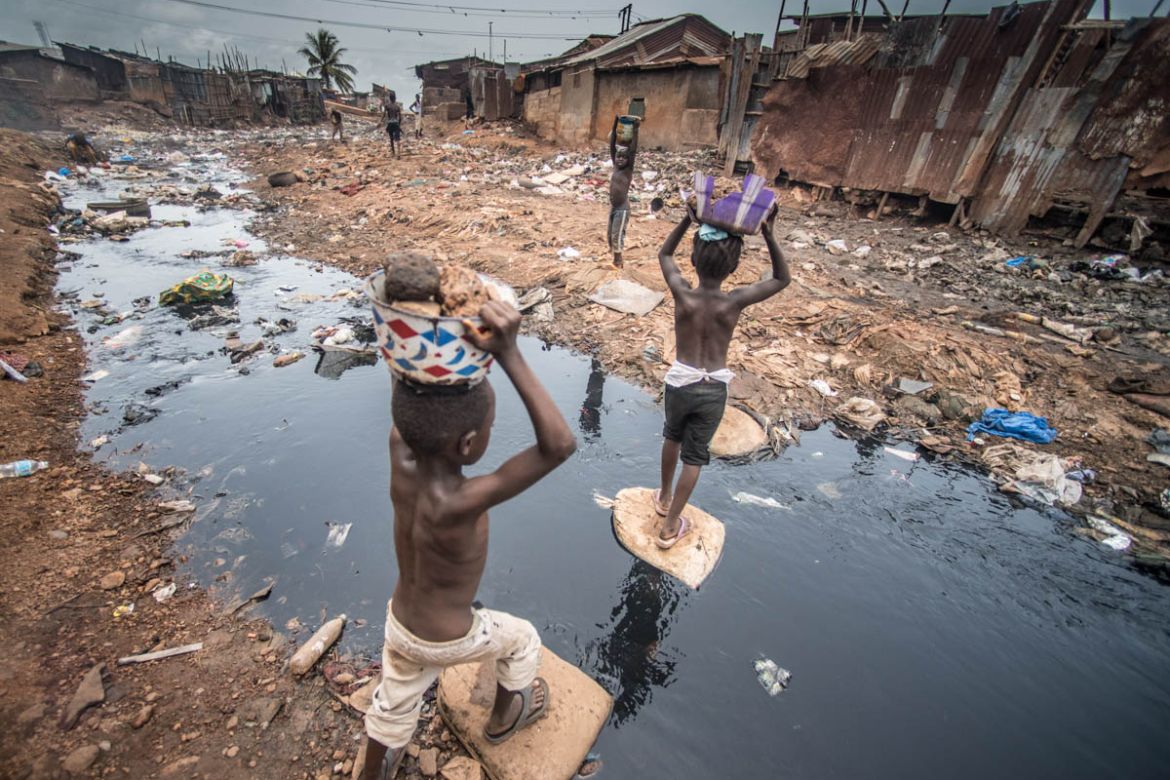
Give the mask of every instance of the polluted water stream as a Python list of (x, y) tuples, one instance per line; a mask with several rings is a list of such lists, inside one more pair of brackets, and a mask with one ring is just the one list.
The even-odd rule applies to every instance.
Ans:
[[(727, 523), (723, 560), (696, 592), (630, 557), (614, 540), (609, 515), (593, 498), (656, 480), (663, 413), (651, 395), (603, 372), (587, 358), (525, 338), (521, 349), (580, 434), (576, 456), (530, 491), (492, 512), (490, 558), (480, 591), (482, 602), (532, 620), (547, 645), (597, 680), (615, 696), (615, 710), (597, 745), (609, 777), (736, 778), (1161, 777), (1170, 763), (1170, 590), (1129, 567), (1123, 555), (1076, 534), (1074, 522), (1059, 513), (1015, 506), (977, 473), (888, 453), (890, 442), (850, 441), (824, 426), (776, 458), (744, 466), (716, 462), (704, 471), (694, 502)], [(386, 601), (395, 581), (388, 457), (390, 382), (384, 365), (311, 351), (313, 329), (368, 316), (354, 276), (275, 252), (247, 233), (248, 211), (156, 205), (155, 219), (189, 219), (191, 226), (146, 228), (120, 243), (100, 239), (71, 245), (58, 283), (88, 348), (90, 377), (83, 439), (109, 467), (170, 475), (159, 496), (190, 499), (198, 507), (176, 551), (188, 556), (177, 581), (211, 588), (224, 602), (275, 581), (271, 597), (255, 609), (283, 630), (345, 612), (344, 652), (378, 655)], [(159, 291), (205, 268), (233, 275), (239, 321), (192, 330), (188, 319), (157, 304)], [(533, 438), (521, 403), (497, 370), (498, 416), (489, 453), (474, 473), (493, 468)], [(68, 206), (117, 195), (123, 182), (109, 181), (97, 190), (64, 188)], [(261, 257), (255, 266), (224, 268), (222, 252), (240, 240)], [(243, 345), (263, 339), (263, 350), (233, 364), (224, 342), (233, 329)], [(223, 190), (242, 177), (212, 158), (200, 170)], [(286, 367), (273, 367), (275, 353), (298, 350), (307, 358)], [(776, 684), (772, 664), (793, 674), (786, 689)], [(291, 332), (255, 323), (296, 320)], [(133, 312), (119, 323), (102, 325), (109, 312)]]

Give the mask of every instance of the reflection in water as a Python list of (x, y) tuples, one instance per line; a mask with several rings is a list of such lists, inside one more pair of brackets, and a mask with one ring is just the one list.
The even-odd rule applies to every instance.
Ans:
[(587, 384), (585, 399), (581, 408), (579, 422), (580, 428), (587, 440), (594, 440), (600, 437), (601, 431), (601, 411), (605, 376), (601, 363), (593, 357)]
[(654, 687), (665, 688), (675, 681), (675, 666), (684, 655), (676, 648), (663, 646), (686, 592), (685, 586), (659, 570), (636, 558), (620, 588), (620, 601), (612, 611), (608, 624), (600, 626), (607, 633), (586, 648), (582, 668), (609, 689), (616, 699), (611, 724), (616, 728), (633, 720), (640, 708), (651, 700)]
[(376, 365), (378, 361), (377, 353), (372, 351), (358, 350), (340, 347), (331, 347), (320, 350), (315, 372), (318, 375), (329, 379), (338, 380), (345, 371), (358, 366), (369, 366)]

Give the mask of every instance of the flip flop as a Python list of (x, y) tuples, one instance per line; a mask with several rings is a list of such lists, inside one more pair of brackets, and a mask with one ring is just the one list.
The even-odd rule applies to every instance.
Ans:
[(520, 691), (522, 706), (521, 711), (516, 720), (507, 730), (497, 735), (489, 734), (485, 728), (483, 734), (488, 743), (495, 745), (505, 742), (521, 730), (540, 720), (547, 715), (551, 699), (549, 687), (543, 678), (537, 677), (533, 682), (539, 684), (544, 693), (544, 701), (540, 707), (532, 709), (531, 704), (533, 693), (533, 686), (531, 685)]
[(661, 492), (660, 488), (653, 493), (652, 502), (655, 512), (662, 517), (666, 517), (668, 513), (669, 507), (663, 508), (660, 500)]
[(690, 521), (684, 516), (680, 516), (680, 526), (678, 531), (674, 536), (669, 539), (663, 539), (660, 535), (656, 535), (654, 540), (657, 546), (663, 550), (669, 550), (679, 542), (691, 529)]

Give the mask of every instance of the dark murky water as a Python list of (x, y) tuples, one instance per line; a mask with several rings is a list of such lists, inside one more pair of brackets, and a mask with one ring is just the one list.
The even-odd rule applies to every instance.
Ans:
[[(565, 414), (580, 425), (582, 447), (575, 458), (546, 481), (493, 513), (491, 557), (480, 593), (484, 603), (531, 619), (551, 649), (582, 666), (617, 697), (614, 715), (598, 746), (610, 777), (712, 778), (1162, 777), (1170, 757), (1170, 591), (1129, 569), (1120, 555), (1076, 535), (1060, 514), (1015, 508), (976, 474), (890, 456), (880, 444), (845, 441), (823, 428), (775, 460), (748, 466), (714, 465), (704, 473), (694, 500), (728, 524), (723, 560), (701, 592), (693, 592), (635, 560), (615, 543), (607, 514), (591, 498), (655, 480), (662, 412), (643, 391), (598, 372), (588, 359), (527, 339), (522, 346)], [(217, 576), (232, 570), (229, 588), (247, 593), (276, 576), (273, 598), (262, 607), (278, 626), (294, 616), (315, 625), (324, 611), (369, 621), (345, 632), (349, 649), (375, 651), (395, 573), (388, 494), (389, 381), (383, 365), (356, 367), (334, 380), (317, 374), (315, 354), (288, 368), (273, 369), (270, 353), (251, 359), (245, 376), (221, 352), (223, 331), (192, 331), (171, 311), (151, 307), (142, 317), (87, 334), (92, 369), (110, 370), (92, 389), (84, 437), (111, 436), (98, 455), (117, 468), (177, 466), (187, 471), (200, 512), (179, 546), (192, 557), (185, 578), (224, 589)], [(98, 291), (118, 311), (219, 260), (180, 259), (186, 249), (218, 250), (243, 235), (246, 213), (168, 208), (155, 216), (191, 218), (194, 226), (143, 231), (124, 244), (94, 241), (62, 275), (59, 286), (86, 299)], [(298, 330), (275, 338), (277, 344), (306, 351), (312, 328), (365, 312), (343, 300), (295, 304), (290, 296), (357, 287), (352, 276), (275, 255), (253, 267), (233, 269), (245, 342), (261, 336), (255, 318), (294, 317)], [(515, 393), (496, 375), (500, 406), (493, 445), (481, 468), (488, 469), (529, 441), (530, 431)], [(752, 662), (763, 655), (794, 672), (790, 689), (771, 699), (757, 683)], [(121, 429), (122, 407), (134, 400), (160, 411), (150, 422)], [(100, 341), (130, 326), (143, 326), (142, 339), (118, 351)], [(783, 510), (735, 502), (740, 491), (781, 501)], [(340, 547), (326, 540), (336, 524), (353, 524)], [(153, 397), (144, 391), (173, 381), (177, 388)], [(78, 314), (83, 332), (96, 317)]]

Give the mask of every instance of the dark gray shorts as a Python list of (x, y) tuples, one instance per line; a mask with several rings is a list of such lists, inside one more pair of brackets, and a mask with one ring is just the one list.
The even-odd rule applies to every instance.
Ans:
[(710, 458), (709, 445), (722, 419), (727, 399), (727, 384), (716, 381), (694, 383), (680, 388), (667, 385), (665, 389), (665, 422), (663, 430), (663, 438), (682, 443), (681, 459), (684, 464), (701, 466), (708, 465)]

